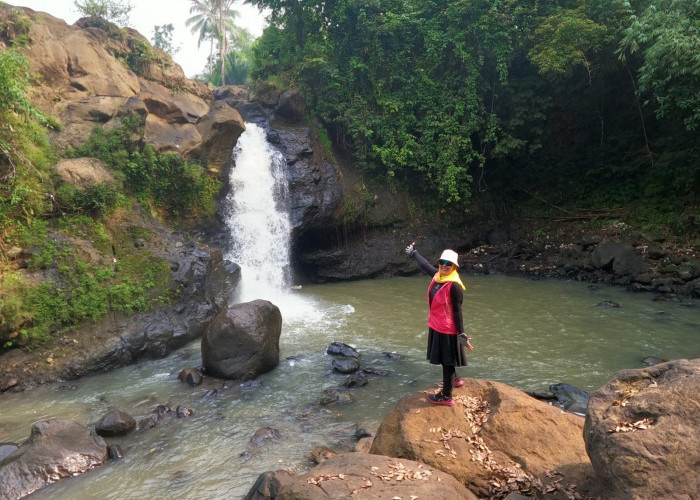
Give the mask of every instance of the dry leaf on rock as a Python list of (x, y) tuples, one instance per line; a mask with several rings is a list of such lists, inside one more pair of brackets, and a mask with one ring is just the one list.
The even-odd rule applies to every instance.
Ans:
[(643, 430), (651, 427), (654, 423), (651, 418), (647, 418), (633, 422), (619, 422), (615, 428), (608, 431), (611, 433), (618, 433), (633, 432), (639, 430)]

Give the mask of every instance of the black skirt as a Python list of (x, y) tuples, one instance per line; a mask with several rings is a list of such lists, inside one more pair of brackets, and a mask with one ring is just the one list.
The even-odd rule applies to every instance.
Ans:
[(428, 336), (427, 358), (431, 364), (439, 364), (451, 366), (468, 366), (466, 351), (466, 342), (462, 341), (458, 335), (445, 334), (429, 329)]

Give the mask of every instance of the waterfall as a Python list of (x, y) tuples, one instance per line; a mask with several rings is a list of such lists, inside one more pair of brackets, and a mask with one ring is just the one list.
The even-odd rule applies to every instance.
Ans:
[(269, 300), (277, 305), (289, 295), (290, 281), (290, 234), (291, 228), (288, 205), (288, 187), (283, 156), (267, 142), (264, 130), (255, 124), (246, 123), (246, 129), (238, 140), (233, 152), (234, 165), (230, 172), (230, 192), (225, 203), (226, 209), (225, 221), (232, 242), (226, 258), (238, 264), (241, 269), (241, 280), (238, 291), (238, 301), (243, 302), (258, 299)]

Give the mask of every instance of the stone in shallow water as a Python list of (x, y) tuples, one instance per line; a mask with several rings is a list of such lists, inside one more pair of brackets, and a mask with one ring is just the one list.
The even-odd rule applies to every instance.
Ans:
[(108, 458), (108, 448), (104, 439), (91, 433), (89, 429), (73, 421), (65, 419), (46, 419), (33, 424), (29, 439), (4, 459), (0, 468), (0, 499), (18, 499), (28, 495), (58, 480), (80, 474), (105, 463)]

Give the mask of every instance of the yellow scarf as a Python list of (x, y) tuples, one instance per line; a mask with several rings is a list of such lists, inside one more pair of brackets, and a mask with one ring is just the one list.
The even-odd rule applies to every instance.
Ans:
[(434, 279), (437, 283), (453, 282), (457, 283), (461, 286), (463, 290), (466, 290), (466, 286), (462, 282), (460, 278), (456, 268), (449, 273), (445, 275), (441, 274), (439, 271), (435, 274)]

